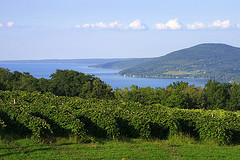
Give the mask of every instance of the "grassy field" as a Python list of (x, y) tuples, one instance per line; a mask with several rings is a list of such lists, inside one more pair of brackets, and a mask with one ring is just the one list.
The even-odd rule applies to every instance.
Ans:
[(147, 159), (151, 160), (158, 159), (203, 159), (240, 159), (240, 145), (230, 146), (219, 146), (212, 143), (197, 142), (189, 138), (171, 138), (168, 140), (150, 140), (146, 141), (141, 139), (108, 140), (97, 140), (95, 143), (81, 144), (74, 143), (74, 140), (58, 139), (56, 143), (52, 144), (48, 144), (36, 143), (29, 139), (19, 139), (10, 141), (2, 140), (0, 142), (0, 158), (5, 160), (10, 159), (30, 159), (42, 159), (87, 159), (91, 160), (104, 159), (115, 160)]
[(169, 71), (162, 74), (171, 75), (183, 75), (192, 74), (192, 72), (180, 71)]

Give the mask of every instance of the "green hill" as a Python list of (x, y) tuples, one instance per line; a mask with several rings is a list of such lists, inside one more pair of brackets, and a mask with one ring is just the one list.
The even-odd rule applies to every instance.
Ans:
[(207, 44), (202, 44), (191, 47), (173, 52), (161, 57), (149, 59), (148, 61), (141, 63), (129, 68), (123, 70), (118, 73), (121, 75), (136, 77), (140, 77), (163, 78), (208, 78), (220, 80), (233, 80), (240, 79), (240, 48), (235, 47), (224, 44), (220, 44), (206, 43)]
[(108, 62), (100, 64), (89, 66), (90, 67), (99, 68), (114, 69), (125, 69), (133, 67), (137, 65), (139, 65), (146, 62), (153, 60), (155, 58), (135, 58), (131, 59), (124, 59), (117, 61)]

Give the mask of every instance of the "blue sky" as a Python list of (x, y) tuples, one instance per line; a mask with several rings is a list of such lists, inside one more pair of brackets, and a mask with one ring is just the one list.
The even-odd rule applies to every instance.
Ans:
[(0, 60), (37, 59), (58, 59), (103, 58), (140, 57), (158, 57), (179, 49), (185, 48), (202, 43), (224, 43), (238, 47), (240, 47), (240, 16), (239, 12), (240, 0), (170, 0), (166, 1), (160, 0), (77, 0), (0, 0)]

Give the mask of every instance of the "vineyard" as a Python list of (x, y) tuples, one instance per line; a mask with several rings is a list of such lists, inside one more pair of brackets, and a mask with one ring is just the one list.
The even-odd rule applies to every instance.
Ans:
[(57, 137), (62, 137), (73, 136), (77, 138), (79, 142), (88, 142), (93, 141), (97, 138), (104, 138), (115, 139), (121, 137), (137, 138), (140, 137), (146, 139), (166, 139), (170, 136), (182, 134), (191, 136), (200, 141), (205, 140), (213, 140), (220, 144), (234, 144), (240, 142), (240, 115), (239, 111), (235, 112), (222, 110), (188, 109), (171, 108), (163, 106), (159, 104), (145, 105), (135, 102), (126, 102), (117, 100), (84, 99), (76, 97), (57, 96), (51, 93), (47, 93), (20, 91), (0, 91), (0, 136), (3, 137), (8, 134), (16, 134), (22, 137), (30, 137), (35, 140), (40, 141), (50, 141)]

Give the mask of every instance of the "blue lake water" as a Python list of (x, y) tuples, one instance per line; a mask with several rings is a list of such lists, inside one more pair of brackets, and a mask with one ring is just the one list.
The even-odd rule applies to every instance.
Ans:
[(37, 78), (50, 78), (51, 73), (55, 73), (56, 69), (62, 69), (60, 70), (66, 69), (78, 71), (87, 74), (95, 75), (108, 84), (112, 86), (113, 89), (117, 88), (117, 87), (122, 89), (125, 87), (129, 87), (132, 85), (136, 85), (140, 87), (145, 87), (149, 86), (153, 88), (160, 87), (165, 87), (169, 85), (170, 83), (178, 81), (184, 81), (189, 83), (190, 84), (195, 84), (196, 86), (200, 86), (204, 87), (208, 80), (206, 79), (163, 79), (141, 78), (136, 78), (120, 76), (115, 74), (120, 70), (111, 69), (91, 68), (87, 66), (91, 65), (95, 65), (94, 64), (86, 63), (80, 63), (82, 64), (76, 63), (14, 63), (8, 62), (10, 63), (4, 63), (0, 62), (0, 67), (10, 69), (11, 72), (15, 71), (24, 72), (28, 72), (32, 75)]

